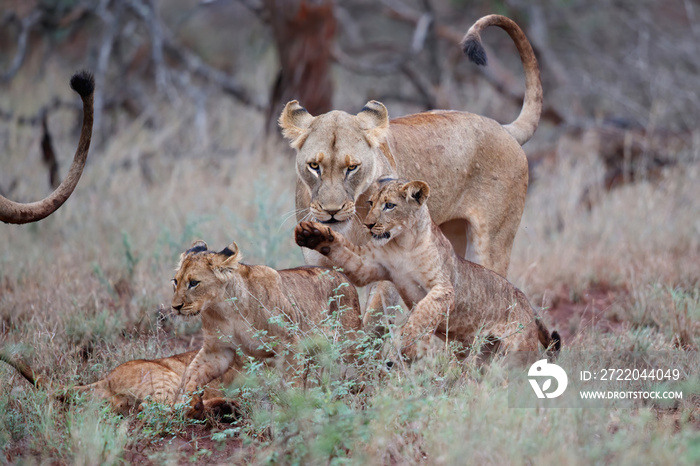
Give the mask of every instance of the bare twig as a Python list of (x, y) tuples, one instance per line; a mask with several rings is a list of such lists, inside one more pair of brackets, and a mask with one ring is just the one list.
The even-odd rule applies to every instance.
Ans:
[(422, 102), (423, 106), (427, 109), (431, 109), (436, 108), (436, 99), (432, 87), (429, 82), (426, 82), (425, 78), (419, 73), (407, 62), (402, 65), (401, 68), (402, 73), (407, 76), (410, 81), (416, 88), (421, 96), (423, 97)]
[(442, 80), (442, 70), (438, 59), (439, 55), (435, 23), (435, 12), (431, 0), (422, 0), (423, 7), (425, 11), (423, 17), (427, 16), (431, 19), (426, 32), (427, 36), (426, 41), (428, 52), (429, 65), (428, 70), (433, 86), (438, 86)]
[(182, 63), (190, 73), (201, 77), (219, 86), (226, 93), (231, 95), (242, 103), (255, 109), (260, 111), (264, 111), (266, 107), (260, 100), (250, 95), (247, 90), (234, 79), (223, 72), (203, 62), (200, 57), (190, 52), (178, 44), (166, 34), (164, 37), (164, 46), (165, 50)]
[(52, 188), (55, 189), (60, 185), (59, 170), (59, 165), (56, 156), (51, 135), (48, 129), (47, 115), (45, 112), (42, 119), (42, 137), (41, 141), (42, 157), (42, 162), (46, 165), (49, 172), (49, 182)]
[(6, 16), (6, 22), (15, 22), (19, 21), (19, 25), (20, 29), (17, 40), (17, 50), (8, 70), (4, 73), (0, 75), (0, 81), (7, 82), (13, 78), (23, 63), (27, 52), (27, 45), (29, 33), (34, 25), (39, 21), (43, 14), (41, 10), (37, 9), (24, 18), (20, 20), (12, 13), (8, 16)]
[(358, 74), (363, 74), (379, 76), (394, 74), (399, 71), (402, 65), (410, 58), (410, 54), (401, 54), (396, 58), (392, 60), (386, 60), (379, 63), (369, 63), (364, 60), (357, 60), (347, 54), (336, 44), (332, 50), (332, 58), (340, 65), (349, 70)]
[(155, 71), (155, 79), (156, 87), (159, 92), (168, 92), (169, 89), (167, 75), (167, 68), (164, 63), (163, 44), (163, 34), (161, 22), (157, 16), (157, 9), (156, 0), (147, 0), (147, 3), (137, 0), (128, 0), (127, 5), (139, 17), (146, 23), (147, 29), (150, 35), (152, 59)]
[(16, 119), (17, 124), (21, 125), (36, 126), (41, 125), (44, 118), (54, 111), (63, 108), (80, 111), (82, 111), (82, 107), (80, 103), (72, 101), (62, 100), (56, 97), (49, 104), (42, 106), (36, 114), (27, 116), (25, 115), (16, 116), (13, 112), (0, 109), (0, 119), (3, 120), (8, 121)]
[(114, 11), (110, 11), (108, 7), (111, 2), (110, 0), (101, 0), (96, 12), (97, 16), (102, 20), (106, 27), (103, 32), (101, 44), (99, 49), (95, 77), (94, 113), (93, 134), (101, 135), (101, 125), (104, 102), (104, 94), (107, 68), (109, 63), (110, 58), (117, 31), (121, 22), (121, 16), (123, 3), (118, 1), (115, 4)]
[[(253, 13), (261, 20), (266, 23), (268, 23), (270, 19), (268, 13), (265, 9), (261, 0), (237, 0), (241, 4)], [(201, 0), (200, 3), (203, 4), (208, 4), (213, 3), (218, 0)]]

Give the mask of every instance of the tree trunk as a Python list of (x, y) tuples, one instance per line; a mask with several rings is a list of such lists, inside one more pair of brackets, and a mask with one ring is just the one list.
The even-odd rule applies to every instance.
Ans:
[(277, 119), (287, 101), (297, 99), (313, 116), (331, 110), (333, 89), (331, 74), (331, 50), (337, 25), (332, 0), (265, 0), (265, 7), (269, 13), (269, 17), (280, 60), (280, 70), (271, 94), (267, 117), (267, 133), (278, 134)]

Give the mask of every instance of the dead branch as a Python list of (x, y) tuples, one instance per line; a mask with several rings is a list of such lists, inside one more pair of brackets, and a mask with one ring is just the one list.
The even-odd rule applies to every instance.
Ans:
[[(239, 0), (237, 1), (250, 11), (256, 15), (261, 21), (268, 24), (270, 20), (268, 12), (264, 7), (262, 1), (256, 0)], [(205, 4), (207, 5), (215, 2), (219, 0), (201, 0), (199, 4)]]
[(37, 9), (33, 11), (27, 16), (21, 20), (13, 13), (9, 13), (6, 17), (6, 23), (12, 22), (19, 23), (20, 29), (17, 40), (17, 50), (8, 70), (4, 73), (0, 75), (0, 81), (7, 82), (13, 78), (23, 63), (27, 52), (28, 36), (33, 26), (39, 21), (42, 16), (42, 11)]
[(429, 64), (428, 71), (433, 87), (438, 86), (442, 79), (442, 71), (438, 57), (439, 57), (438, 44), (435, 27), (435, 21), (436, 15), (431, 0), (422, 0), (423, 8), (425, 12), (421, 18), (429, 18), (429, 24), (427, 25), (425, 44), (428, 50), (428, 56)]
[(45, 112), (42, 121), (42, 137), (41, 141), (42, 157), (42, 162), (46, 165), (49, 172), (49, 183), (54, 190), (60, 185), (59, 170), (59, 165), (56, 156), (51, 135), (48, 129), (47, 116)]
[(16, 120), (18, 125), (37, 126), (41, 124), (44, 118), (54, 111), (64, 108), (79, 111), (83, 110), (80, 104), (76, 102), (68, 101), (55, 97), (50, 103), (43, 106), (33, 115), (24, 115), (16, 116), (13, 112), (0, 109), (0, 119), (7, 121)]
[(156, 9), (155, 0), (148, 0), (148, 4), (138, 0), (128, 0), (126, 5), (140, 17), (145, 23), (150, 36), (151, 46), (151, 57), (154, 65), (156, 89), (160, 92), (168, 91), (169, 87), (167, 85), (167, 68), (164, 63), (162, 25), (156, 13)]
[(266, 107), (259, 99), (253, 96), (239, 83), (235, 79), (223, 72), (203, 62), (200, 57), (184, 48), (173, 39), (164, 28), (165, 33), (163, 39), (164, 50), (180, 62), (186, 69), (189, 73), (200, 77), (220, 87), (226, 93), (237, 99), (240, 102), (259, 111), (264, 111)]
[(423, 75), (419, 73), (408, 62), (401, 65), (401, 72), (405, 75), (418, 91), (422, 98), (422, 106), (427, 109), (432, 109), (436, 108), (436, 98), (431, 83), (426, 80)]
[(94, 134), (101, 135), (101, 123), (105, 97), (104, 96), (104, 91), (107, 87), (105, 84), (106, 78), (106, 74), (117, 32), (120, 26), (123, 9), (123, 3), (119, 1), (115, 2), (114, 10), (110, 11), (108, 7), (112, 0), (101, 0), (99, 5), (95, 12), (105, 25), (99, 50), (95, 75), (95, 80), (96, 88), (94, 98)]

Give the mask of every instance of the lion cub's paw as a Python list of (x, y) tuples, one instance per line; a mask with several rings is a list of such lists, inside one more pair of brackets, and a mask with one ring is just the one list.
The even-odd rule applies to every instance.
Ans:
[(315, 250), (324, 255), (330, 254), (330, 243), (334, 241), (335, 237), (331, 229), (315, 222), (302, 222), (295, 227), (295, 241), (300, 246)]

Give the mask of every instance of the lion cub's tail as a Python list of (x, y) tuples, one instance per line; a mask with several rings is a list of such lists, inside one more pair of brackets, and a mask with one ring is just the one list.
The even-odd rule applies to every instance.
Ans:
[(26, 380), (33, 385), (38, 388), (44, 387), (48, 381), (42, 376), (37, 374), (26, 364), (13, 358), (3, 350), (4, 351), (0, 351), (0, 360), (15, 368)]
[(536, 318), (536, 322), (538, 333), (538, 337), (539, 341), (548, 351), (552, 356), (558, 354), (561, 349), (561, 338), (557, 331), (553, 331), (550, 336), (550, 332), (542, 322), (540, 318)]
[(538, 64), (532, 48), (527, 38), (519, 26), (509, 18), (499, 15), (489, 15), (480, 19), (470, 28), (460, 44), (465, 54), (475, 63), (482, 66), (487, 64), (487, 57), (480, 38), (481, 31), (490, 26), (497, 26), (505, 30), (514, 41), (519, 52), (525, 73), (526, 88), (522, 110), (516, 120), (504, 127), (521, 145), (528, 141), (532, 136), (537, 128), (542, 110), (543, 95)]

